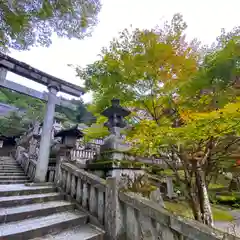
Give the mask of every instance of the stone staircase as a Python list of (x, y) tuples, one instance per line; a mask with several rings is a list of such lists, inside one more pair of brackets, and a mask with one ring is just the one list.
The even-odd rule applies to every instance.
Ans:
[(0, 184), (14, 184), (25, 183), (30, 182), (27, 176), (25, 176), (25, 174), (23, 170), (19, 165), (13, 158), (9, 157), (0, 157)]
[[(14, 166), (14, 160), (11, 160), (11, 165), (16, 167), (14, 171), (8, 167), (2, 167), (1, 172), (1, 177), (7, 184), (0, 184), (0, 240), (25, 240), (29, 239), (40, 240), (51, 240), (49, 239), (62, 240), (68, 239), (75, 240), (104, 240), (104, 232), (96, 227), (88, 223), (89, 221), (89, 217), (87, 213), (82, 212), (76, 208), (74, 203), (64, 200), (64, 196), (56, 190), (56, 186), (47, 184), (41, 186), (36, 184), (22, 183), (16, 183), (23, 181), (28, 181), (26, 178), (22, 180), (22, 178), (12, 180), (14, 176), (24, 176), (16, 164)], [(5, 159), (2, 166), (7, 166)], [(2, 178), (2, 176), (7, 176), (7, 179)]]

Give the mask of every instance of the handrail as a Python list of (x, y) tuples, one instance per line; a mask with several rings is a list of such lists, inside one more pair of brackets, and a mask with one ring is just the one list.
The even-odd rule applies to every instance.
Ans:
[(70, 163), (62, 163), (60, 167), (61, 167), (61, 171), (60, 178), (58, 184), (62, 191), (68, 194), (83, 208), (94, 216), (97, 220), (100, 225), (104, 225), (105, 202), (106, 182), (105, 180), (100, 178), (93, 174), (87, 172), (78, 168)]
[[(224, 233), (216, 229), (209, 227), (194, 220), (189, 220), (183, 217), (178, 216), (169, 212), (163, 208), (160, 207), (159, 204), (152, 201), (137, 194), (133, 193), (128, 193), (119, 191), (119, 200), (124, 206), (126, 210), (126, 214), (133, 215), (131, 219), (132, 223), (126, 218), (126, 226), (132, 225), (133, 228), (135, 228), (135, 234), (138, 234), (135, 239), (143, 239), (147, 234), (152, 236), (154, 240), (155, 239), (175, 239), (176, 236), (181, 236), (185, 239), (193, 240), (197, 239), (222, 240), (224, 239)], [(230, 235), (226, 235), (228, 240), (232, 239), (240, 239)], [(129, 239), (134, 239), (130, 236), (132, 235), (130, 228), (128, 232), (127, 232)], [(144, 227), (146, 231), (143, 231)], [(144, 225), (143, 222), (143, 218), (144, 220)]]

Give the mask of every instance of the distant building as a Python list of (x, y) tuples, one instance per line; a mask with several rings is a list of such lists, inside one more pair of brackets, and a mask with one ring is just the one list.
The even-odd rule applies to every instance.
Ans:
[(24, 113), (24, 111), (14, 106), (8, 104), (2, 103), (0, 103), (0, 116), (8, 116), (11, 112), (15, 112), (22, 113), (20, 112)]

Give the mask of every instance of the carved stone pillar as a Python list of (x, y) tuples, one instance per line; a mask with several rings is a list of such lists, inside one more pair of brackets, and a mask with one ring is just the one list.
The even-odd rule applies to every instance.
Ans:
[(67, 148), (64, 144), (61, 144), (61, 145), (58, 152), (57, 153), (56, 160), (56, 164), (55, 177), (54, 181), (56, 185), (61, 186), (62, 181), (63, 181), (62, 177), (61, 166), (63, 162), (67, 162), (70, 161), (71, 156), (71, 149)]
[(7, 80), (6, 79), (7, 73), (7, 69), (0, 67), (0, 82), (3, 81)]

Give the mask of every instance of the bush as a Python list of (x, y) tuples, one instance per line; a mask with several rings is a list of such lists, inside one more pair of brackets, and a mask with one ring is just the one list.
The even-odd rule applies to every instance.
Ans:
[(216, 203), (218, 203), (230, 206), (235, 208), (239, 208), (240, 206), (240, 197), (238, 193), (237, 194), (233, 193), (228, 193), (230, 194), (222, 195), (216, 195), (215, 199), (213, 198), (211, 198), (211, 202)]
[(220, 196), (216, 196), (216, 198), (218, 202), (229, 203), (233, 203), (237, 201), (237, 198), (234, 196), (226, 196), (218, 195)]
[(240, 208), (240, 203), (235, 203), (231, 206), (235, 208)]

